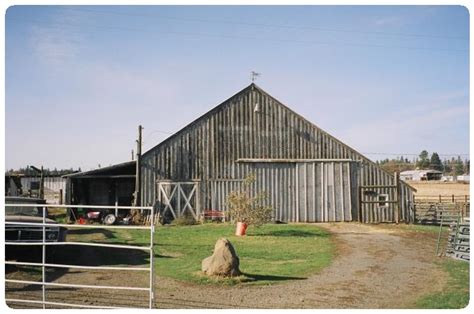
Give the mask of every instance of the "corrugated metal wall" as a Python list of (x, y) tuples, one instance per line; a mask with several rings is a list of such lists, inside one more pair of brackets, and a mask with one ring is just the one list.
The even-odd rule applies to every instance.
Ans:
[[(252, 165), (238, 163), (237, 160), (243, 158), (300, 159), (349, 159), (357, 162), (357, 169), (350, 174), (351, 187), (370, 184), (384, 184), (394, 179), (392, 175), (386, 173), (365, 157), (320, 129), (282, 104), (253, 84), (210, 111), (144, 154), (142, 158), (142, 205), (152, 204), (157, 200), (156, 189), (156, 180), (168, 180), (179, 181), (200, 180), (200, 208), (212, 207), (212, 197), (218, 192), (212, 191), (215, 180), (243, 179)], [(369, 217), (377, 216), (375, 205), (365, 205), (362, 211), (364, 221), (370, 221)], [(278, 217), (287, 218), (281, 220), (290, 220), (292, 213), (290, 208), (281, 207)], [(410, 200), (412, 193), (402, 181), (405, 200)], [(358, 193), (352, 193), (352, 206), (358, 207)], [(382, 217), (393, 217), (393, 208), (391, 204)], [(275, 169), (272, 181), (284, 174), (281, 169)], [(352, 207), (352, 220), (358, 220), (357, 211)], [(409, 216), (408, 204), (405, 204), (405, 217)], [(265, 183), (259, 182), (268, 188), (269, 178)], [(254, 111), (257, 103), (260, 110)], [(344, 213), (344, 220), (348, 211)], [(337, 173), (335, 178), (340, 178)]]

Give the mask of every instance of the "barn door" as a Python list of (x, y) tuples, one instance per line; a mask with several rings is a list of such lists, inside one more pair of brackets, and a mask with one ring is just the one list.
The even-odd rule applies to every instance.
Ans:
[(367, 223), (392, 222), (399, 222), (401, 217), (400, 210), (400, 198), (399, 185), (396, 184), (396, 179), (395, 182), (391, 184), (373, 185), (364, 185), (359, 187), (359, 221)]
[[(266, 196), (264, 204), (272, 207), (274, 211), (274, 221), (295, 221), (296, 214), (295, 201), (295, 163), (277, 163), (265, 162), (263, 163), (255, 163), (251, 164), (248, 174), (252, 173), (256, 176), (256, 180), (249, 189), (252, 196), (258, 193), (265, 193)], [(210, 180), (210, 193), (211, 197), (210, 208), (214, 210), (227, 211), (226, 201), (229, 194), (233, 191), (237, 191), (241, 190), (246, 173), (244, 173), (240, 179), (218, 179)]]
[(301, 162), (297, 163), (296, 168), (295, 184), (296, 190), (295, 204), (297, 217), (293, 220), (299, 222), (317, 222), (340, 221), (352, 221), (353, 217), (353, 197), (352, 170), (350, 161), (329, 161), (327, 162)]
[(171, 216), (175, 219), (184, 215), (187, 213), (192, 215), (197, 221), (200, 216), (198, 186), (199, 182), (184, 182), (162, 181), (157, 182), (158, 195), (158, 209), (162, 217)]

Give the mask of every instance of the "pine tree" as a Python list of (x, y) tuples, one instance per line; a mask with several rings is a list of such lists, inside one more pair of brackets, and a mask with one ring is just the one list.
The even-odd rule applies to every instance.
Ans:
[(450, 161), (445, 159), (443, 162), (444, 173), (446, 174), (450, 174), (452, 172), (452, 168), (449, 162)]
[(443, 165), (440, 159), (438, 154), (436, 152), (433, 152), (432, 156), (431, 154), (430, 164), (432, 165), (430, 165), (432, 169), (440, 171), (443, 171)]
[(456, 161), (455, 160), (454, 169), (454, 174), (457, 175), (462, 175), (464, 172), (464, 166), (462, 161), (459, 155)]
[(416, 164), (419, 169), (425, 169), (429, 168), (430, 163), (428, 151), (424, 150), (420, 153), (419, 158), (419, 159)]

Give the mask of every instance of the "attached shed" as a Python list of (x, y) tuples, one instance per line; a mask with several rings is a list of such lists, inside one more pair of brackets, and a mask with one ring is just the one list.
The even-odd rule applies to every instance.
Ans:
[(245, 177), (253, 172), (257, 179), (251, 193), (266, 192), (268, 202), (274, 209), (274, 220), (297, 222), (351, 221), (371, 222), (414, 221), (412, 202), (414, 189), (380, 168), (372, 161), (319, 128), (281, 103), (253, 83), (145, 153), (141, 158), (141, 205), (156, 205), (163, 214), (177, 217), (187, 212), (197, 217), (205, 209), (226, 211), (226, 196), (232, 191), (240, 188)]
[(63, 176), (66, 180), (66, 203), (73, 205), (106, 205), (131, 206), (133, 199), (133, 194), (135, 190), (135, 185), (136, 161), (130, 161), (89, 171), (75, 173)]

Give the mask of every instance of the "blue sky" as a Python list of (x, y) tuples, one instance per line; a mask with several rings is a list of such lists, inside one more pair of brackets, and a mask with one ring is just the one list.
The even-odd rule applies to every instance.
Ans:
[(123, 6), (15, 6), (9, 8), (6, 15), (6, 169), (33, 164), (53, 168), (80, 167), (85, 170), (128, 160), (134, 147), (138, 123), (144, 126), (144, 147), (145, 151), (248, 85), (251, 70), (263, 73), (256, 84), (323, 129), (372, 159), (395, 157), (387, 154), (418, 153), (423, 149), (442, 154), (468, 154), (469, 147), (469, 12), (462, 6)]

